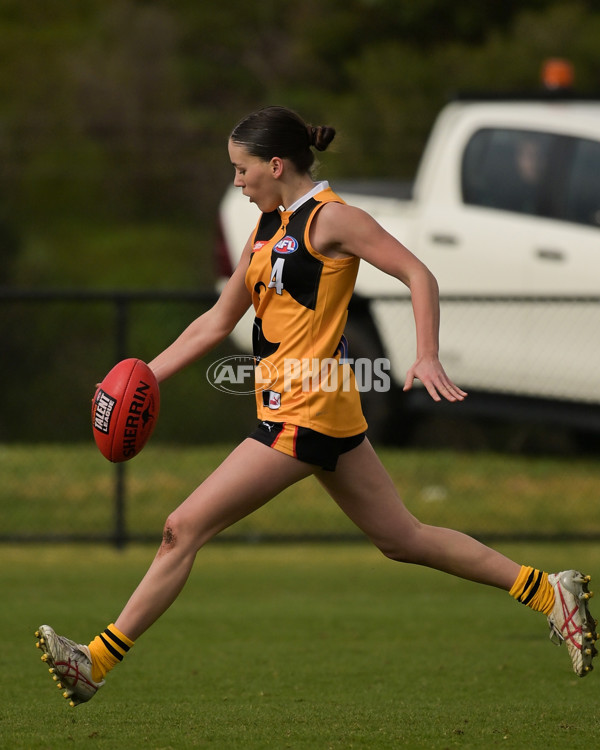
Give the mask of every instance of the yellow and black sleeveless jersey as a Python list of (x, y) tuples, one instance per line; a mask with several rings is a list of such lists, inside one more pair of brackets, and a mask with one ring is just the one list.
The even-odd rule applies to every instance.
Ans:
[(351, 367), (347, 362), (347, 346), (343, 333), (347, 318), (347, 310), (357, 276), (359, 260), (353, 257), (334, 259), (322, 255), (311, 245), (309, 235), (311, 223), (320, 208), (327, 202), (344, 202), (328, 187), (306, 199), (294, 212), (276, 210), (261, 216), (253, 237), (253, 249), (245, 280), (252, 297), (256, 315), (253, 328), (253, 349), (256, 362), (255, 376), (258, 419), (287, 422), (335, 437), (346, 437), (363, 432), (367, 427)]

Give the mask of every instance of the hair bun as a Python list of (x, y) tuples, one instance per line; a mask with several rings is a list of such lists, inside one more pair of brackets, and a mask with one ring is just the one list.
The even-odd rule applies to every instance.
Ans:
[(307, 130), (309, 141), (309, 145), (316, 148), (319, 151), (324, 151), (329, 145), (335, 136), (336, 132), (335, 129), (327, 126), (314, 126), (308, 125)]

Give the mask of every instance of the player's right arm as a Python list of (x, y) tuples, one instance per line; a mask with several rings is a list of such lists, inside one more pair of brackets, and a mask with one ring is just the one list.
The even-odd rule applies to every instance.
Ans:
[(251, 253), (251, 238), (249, 238), (236, 268), (220, 295), (215, 305), (192, 322), (175, 341), (149, 363), (158, 381), (162, 382), (208, 352), (226, 338), (251, 304), (251, 296), (245, 284), (245, 276)]

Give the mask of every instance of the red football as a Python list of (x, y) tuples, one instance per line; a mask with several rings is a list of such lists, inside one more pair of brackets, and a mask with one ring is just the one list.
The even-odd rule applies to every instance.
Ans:
[(97, 389), (92, 402), (92, 423), (94, 438), (101, 453), (109, 460), (116, 463), (127, 461), (137, 455), (142, 449), (152, 434), (158, 417), (160, 405), (159, 385), (151, 369), (142, 360), (130, 358), (117, 363), (106, 376)]

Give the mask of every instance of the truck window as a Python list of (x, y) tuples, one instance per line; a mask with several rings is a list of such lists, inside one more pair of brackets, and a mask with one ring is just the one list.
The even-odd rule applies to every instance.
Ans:
[(550, 153), (557, 138), (551, 134), (509, 129), (482, 129), (474, 134), (465, 149), (462, 166), (462, 192), (464, 202), (468, 204), (533, 215), (547, 215), (544, 198), (545, 187), (551, 162)]
[(565, 183), (564, 207), (564, 220), (600, 227), (600, 142), (583, 139), (571, 139), (573, 143), (572, 158)]

